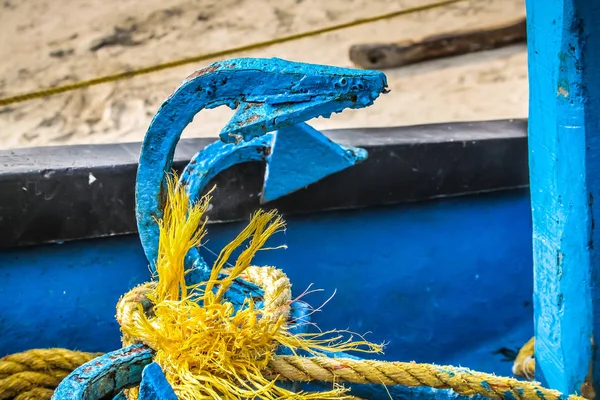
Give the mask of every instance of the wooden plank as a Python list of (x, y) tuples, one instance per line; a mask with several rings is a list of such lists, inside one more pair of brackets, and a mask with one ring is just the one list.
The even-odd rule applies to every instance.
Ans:
[(546, 384), (565, 393), (580, 393), (590, 397), (594, 395), (586, 380), (591, 369), (596, 391), (599, 380), (598, 356), (592, 342), (598, 343), (600, 299), (600, 267), (597, 252), (600, 245), (595, 219), (599, 215), (600, 190), (600, 3), (595, 0), (527, 0), (530, 94), (529, 145), (531, 198), (533, 222), (535, 342), (536, 378)]
[(524, 43), (526, 39), (526, 21), (524, 17), (517, 20), (495, 26), (469, 30), (463, 30), (394, 43), (372, 44), (360, 44), (351, 46), (349, 53), (350, 60), (359, 67), (369, 69), (383, 69), (403, 66), (440, 58), (462, 55), (475, 52), (493, 49), (517, 43)]

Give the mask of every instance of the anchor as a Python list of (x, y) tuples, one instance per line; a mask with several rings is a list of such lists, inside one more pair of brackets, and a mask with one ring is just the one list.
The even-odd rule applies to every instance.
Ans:
[[(359, 163), (367, 158), (367, 151), (356, 148), (344, 148), (304, 122), (317, 117), (328, 117), (345, 109), (358, 109), (372, 105), (376, 98), (386, 92), (387, 81), (383, 73), (293, 62), (277, 59), (260, 59), (244, 58), (215, 63), (194, 73), (163, 103), (151, 122), (142, 145), (136, 184), (136, 215), (141, 243), (153, 273), (158, 255), (159, 231), (157, 220), (161, 218), (166, 201), (167, 179), (172, 166), (174, 151), (185, 128), (201, 110), (225, 105), (235, 110), (234, 116), (220, 133), (220, 140), (199, 151), (185, 168), (179, 182), (189, 195), (190, 203), (197, 201), (206, 185), (218, 174), (236, 164), (252, 161), (266, 162), (267, 166), (260, 201), (265, 204)], [(139, 400), (177, 399), (158, 364), (153, 363), (153, 351), (145, 345), (137, 344), (104, 355), (81, 366), (64, 379), (54, 393), (53, 399), (86, 399), (93, 400), (107, 398), (124, 399), (122, 390), (139, 385)], [(196, 284), (209, 278), (210, 271), (197, 248), (192, 248), (186, 256), (187, 284)], [(258, 286), (237, 278), (226, 295), (229, 302), (239, 309), (247, 296), (261, 297), (263, 293)], [(310, 321), (307, 306), (300, 302), (291, 302), (290, 318), (304, 323), (291, 326), (292, 333), (305, 333)], [(353, 358), (349, 354), (338, 354), (334, 357)]]

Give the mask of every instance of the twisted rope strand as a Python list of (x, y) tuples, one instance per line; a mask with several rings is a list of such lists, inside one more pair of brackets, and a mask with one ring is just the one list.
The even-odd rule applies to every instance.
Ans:
[(53, 389), (41, 388), (35, 388), (25, 392), (21, 393), (14, 398), (14, 400), (46, 400), (51, 399), (52, 395), (53, 395), (54, 391)]
[(7, 356), (0, 360), (0, 400), (13, 399), (17, 400), (40, 399), (50, 399), (54, 390), (65, 377), (76, 368), (98, 356), (103, 353), (89, 353), (56, 348), (50, 349), (35, 349)]
[(316, 381), (364, 384), (380, 384), (388, 386), (399, 385), (410, 387), (425, 386), (438, 389), (451, 389), (458, 394), (467, 396), (480, 395), (493, 400), (502, 400), (510, 398), (544, 400), (585, 400), (585, 398), (577, 395), (565, 396), (558, 391), (545, 388), (534, 382), (525, 382), (510, 378), (493, 375), (450, 366), (440, 366), (425, 364), (318, 357), (305, 358), (289, 356), (276, 356), (269, 364), (269, 372), (281, 379), (305, 382)]

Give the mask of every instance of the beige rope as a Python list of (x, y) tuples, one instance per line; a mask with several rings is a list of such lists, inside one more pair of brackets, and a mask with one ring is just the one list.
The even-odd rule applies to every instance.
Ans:
[[(270, 371), (274, 377), (290, 381), (309, 382), (313, 381), (366, 384), (377, 384), (389, 386), (396, 385), (411, 387), (429, 387), (439, 389), (450, 389), (459, 394), (467, 396), (479, 395), (496, 400), (511, 398), (521, 399), (550, 400), (559, 400), (564, 397), (559, 391), (547, 389), (534, 382), (525, 382), (510, 378), (472, 371), (468, 369), (449, 366), (440, 366), (425, 364), (317, 357), (305, 358), (289, 356), (277, 356), (269, 363)], [(582, 396), (570, 395), (568, 400), (585, 400)]]
[(74, 351), (58, 348), (50, 349), (35, 349), (10, 355), (0, 359), (0, 400), (15, 399), (21, 400), (36, 399), (50, 399), (54, 390), (62, 380), (72, 371), (83, 364), (102, 354)]

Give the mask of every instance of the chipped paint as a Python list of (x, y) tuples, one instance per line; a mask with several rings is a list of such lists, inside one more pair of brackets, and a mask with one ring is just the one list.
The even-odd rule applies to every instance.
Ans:
[(558, 90), (557, 94), (566, 98), (569, 97), (569, 93), (568, 90), (561, 86), (561, 87), (558, 88)]
[(530, 84), (529, 151), (534, 264), (534, 299), (536, 379), (548, 386), (564, 393), (579, 393), (587, 377), (591, 363), (593, 367), (593, 380), (596, 385), (600, 384), (599, 358), (594, 355), (596, 351), (589, 340), (600, 328), (600, 292), (596, 289), (600, 284), (600, 265), (595, 244), (600, 238), (594, 229), (595, 203), (590, 200), (600, 192), (600, 132), (597, 128), (600, 124), (600, 78), (597, 72), (600, 66), (600, 23), (597, 2), (593, 0), (551, 0), (545, 1), (527, 0), (528, 52)]
[[(279, 59), (261, 59), (243, 58), (216, 63), (199, 71), (183, 83), (168, 100), (164, 102), (153, 119), (143, 142), (136, 185), (136, 213), (141, 242), (152, 267), (157, 255), (158, 240), (156, 219), (161, 217), (165, 199), (163, 195), (167, 172), (171, 170), (173, 153), (184, 129), (201, 110), (225, 105), (236, 107), (237, 111), (220, 135), (222, 141), (230, 144), (243, 143), (271, 132), (295, 125), (319, 116), (328, 116), (335, 112), (340, 112), (347, 108), (360, 108), (368, 106), (381, 94), (386, 92), (387, 84), (384, 73), (376, 71), (368, 71), (292, 62)], [(307, 183), (317, 176), (311, 169), (316, 164), (306, 158), (306, 173), (311, 179), (297, 175)], [(195, 256), (196, 263), (189, 266), (199, 271), (206, 270), (206, 266)], [(182, 182), (191, 185), (190, 179), (186, 176)], [(357, 160), (365, 156), (355, 152)], [(248, 82), (261, 83), (249, 86)], [(331, 149), (338, 145), (331, 144)]]
[(142, 369), (152, 361), (153, 351), (144, 345), (134, 345), (99, 357), (79, 367), (66, 377), (56, 389), (52, 398), (54, 400), (93, 400), (116, 396), (120, 392), (126, 388), (140, 383)]

